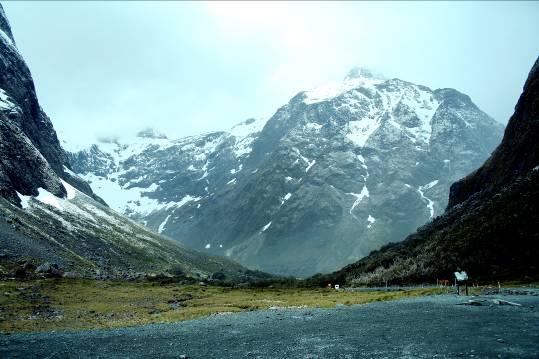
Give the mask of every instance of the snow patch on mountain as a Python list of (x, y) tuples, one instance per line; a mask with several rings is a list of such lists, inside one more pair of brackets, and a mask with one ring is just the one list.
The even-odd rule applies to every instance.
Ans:
[(27, 196), (23, 195), (18, 192), (16, 192), (18, 196), (21, 201), (21, 205), (23, 209), (25, 209), (29, 207), (29, 201), (31, 200), (32, 196)]
[(272, 222), (271, 220), (270, 222), (265, 225), (262, 229), (261, 232), (264, 232), (271, 226)]
[(361, 203), (363, 199), (370, 196), (370, 194), (366, 185), (365, 184), (360, 193), (346, 193), (353, 196), (357, 198), (356, 199), (354, 203), (352, 205), (349, 211), (349, 213), (353, 215), (353, 210)]
[(360, 87), (366, 89), (374, 90), (374, 86), (380, 84), (386, 79), (375, 76), (374, 77), (372, 72), (363, 72), (359, 71), (352, 76), (349, 74), (344, 81), (335, 82), (331, 82), (325, 85), (317, 87), (304, 93), (305, 97), (303, 101), (308, 105), (321, 102), (328, 101), (347, 92)]
[(165, 219), (159, 226), (158, 229), (158, 233), (161, 234), (165, 228), (166, 225), (171, 216), (171, 214), (169, 214)]
[(0, 111), (18, 112), (19, 113), (21, 112), (20, 108), (12, 102), (7, 94), (4, 90), (0, 88)]
[(247, 156), (252, 150), (251, 146), (256, 137), (254, 136), (262, 130), (267, 121), (264, 119), (249, 119), (235, 126), (229, 131), (230, 135), (234, 136), (236, 140), (236, 143), (234, 147), (234, 152), (237, 157)]
[(354, 143), (357, 147), (364, 147), (366, 143), (369, 138), (378, 128), (380, 124), (378, 119), (364, 118), (365, 119), (354, 121), (350, 121), (348, 124), (348, 129), (349, 131), (346, 135), (347, 138)]
[(434, 218), (434, 201), (424, 195), (424, 191), (430, 189), (440, 182), (437, 180), (435, 180), (423, 186), (419, 186), (417, 190), (417, 191), (420, 195), (421, 199), (427, 203), (427, 210), (428, 208), (430, 214), (430, 218)]
[(376, 219), (371, 215), (369, 215), (367, 219), (367, 220), (369, 223), (367, 226), (368, 229), (369, 227), (369, 230), (376, 221)]
[(14, 50), (14, 51), (18, 53), (18, 50), (15, 44), (11, 38), (2, 30), (0, 28), (0, 38), (1, 38), (3, 42), (5, 42), (7, 46)]

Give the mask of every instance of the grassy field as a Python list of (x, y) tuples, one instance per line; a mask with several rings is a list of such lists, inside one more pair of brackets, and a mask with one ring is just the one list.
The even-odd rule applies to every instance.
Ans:
[(347, 292), (330, 289), (310, 289), (244, 288), (236, 289), (212, 286), (165, 284), (142, 282), (125, 282), (55, 279), (28, 281), (0, 281), (0, 333), (77, 329), (108, 328), (187, 320), (216, 314), (282, 307), (333, 307), (339, 304), (348, 305), (397, 299), (406, 297), (445, 293), (448, 289), (419, 289), (391, 292)]

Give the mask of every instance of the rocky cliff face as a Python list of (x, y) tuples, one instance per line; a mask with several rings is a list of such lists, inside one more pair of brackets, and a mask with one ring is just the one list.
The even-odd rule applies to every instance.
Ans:
[(92, 191), (89, 185), (69, 169), (66, 155), (60, 145), (51, 122), (39, 105), (30, 72), (18, 51), (5, 14), (0, 5), (0, 276), (30, 269), (47, 262), (56, 264), (43, 266), (58, 273), (65, 272), (74, 276), (116, 278), (126, 278), (153, 273), (181, 274), (198, 278), (205, 278), (216, 272), (221, 272), (220, 278), (239, 280), (252, 278), (253, 274), (228, 259), (213, 257), (182, 247), (177, 243), (163, 238), (108, 208)]
[(423, 281), (434, 282), (436, 278), (452, 278), (452, 272), (459, 269), (467, 270), (472, 279), (479, 280), (537, 280), (539, 276), (537, 257), (539, 250), (539, 150), (537, 138), (539, 132), (539, 58), (533, 67), (525, 84), (523, 92), (508, 123), (502, 142), (487, 161), (477, 170), (451, 186), (448, 209), (445, 213), (420, 229), (402, 242), (389, 245), (363, 259), (328, 276), (312, 278), (318, 282), (334, 281), (358, 284), (378, 284), (387, 280), (394, 283), (419, 282)]
[(87, 184), (65, 172), (65, 166), (69, 166), (65, 153), (61, 147), (54, 129), (50, 120), (39, 105), (30, 71), (18, 50), (7, 19), (0, 4), (0, 159), (0, 195), (14, 203), (20, 203), (16, 192), (28, 195), (38, 195), (37, 188), (44, 188), (53, 193), (62, 197), (67, 194), (59, 179), (62, 178), (84, 192), (98, 200)]
[(136, 140), (96, 145), (69, 155), (75, 172), (91, 182), (96, 192), (117, 209), (155, 230), (194, 248), (231, 257), (251, 267), (282, 274), (305, 275), (333, 270), (364, 256), (386, 243), (399, 240), (442, 212), (447, 204), (447, 192), (451, 183), (479, 166), (489, 155), (501, 138), (503, 127), (476, 107), (469, 97), (453, 89), (432, 90), (426, 87), (397, 79), (385, 79), (359, 67), (351, 71), (344, 81), (300, 93), (283, 106), (267, 122), (249, 120), (228, 131), (175, 140), (141, 134)]
[(539, 164), (539, 116), (539, 63), (536, 62), (530, 72), (528, 79), (525, 84), (523, 93), (515, 107), (515, 111), (508, 124), (502, 142), (485, 164), (472, 174), (452, 185), (449, 200), (450, 207), (463, 202), (475, 193), (483, 191), (494, 191), (512, 182), (516, 177), (524, 175)]

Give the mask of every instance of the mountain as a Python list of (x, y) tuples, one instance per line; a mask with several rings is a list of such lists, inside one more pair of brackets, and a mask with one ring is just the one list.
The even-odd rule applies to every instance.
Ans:
[(114, 212), (97, 196), (93, 193), (88, 183), (72, 172), (66, 154), (60, 145), (51, 121), (39, 105), (30, 71), (18, 50), (5, 14), (0, 4), (0, 275), (36, 269), (57, 275), (64, 271), (72, 276), (95, 277), (130, 278), (155, 273), (179, 274), (199, 278), (207, 277), (218, 271), (220, 278), (226, 277), (239, 279), (258, 276), (226, 258), (213, 257), (183, 247), (178, 244), (155, 234), (129, 219)]
[(433, 282), (437, 278), (452, 278), (452, 272), (458, 269), (466, 270), (473, 280), (539, 280), (539, 267), (536, 262), (539, 251), (539, 141), (539, 58), (531, 70), (513, 114), (509, 121), (501, 143), (481, 167), (451, 186), (448, 207), (444, 214), (421, 228), (402, 242), (389, 245), (361, 260), (327, 276), (322, 276), (311, 279), (320, 282), (367, 284), (380, 283), (386, 280), (396, 283), (418, 282), (425, 281)]
[(75, 172), (90, 182), (97, 193), (116, 209), (154, 230), (193, 248), (230, 257), (245, 265), (273, 273), (302, 276), (331, 271), (356, 260), (387, 243), (399, 240), (442, 212), (447, 204), (447, 192), (451, 183), (480, 166), (500, 141), (504, 127), (479, 109), (468, 96), (453, 89), (432, 89), (399, 79), (386, 79), (370, 70), (355, 68), (342, 81), (322, 86), (296, 95), (267, 121), (250, 119), (229, 130), (173, 140), (146, 130), (135, 139), (123, 139), (96, 144), (86, 149), (69, 154), (69, 160)]
[(7, 19), (2, 8), (0, 7), (0, 109), (1, 113), (0, 130), (0, 153), (2, 160), (0, 164), (0, 195), (13, 203), (20, 203), (16, 192), (37, 195), (37, 188), (41, 187), (59, 196), (65, 196), (66, 192), (60, 181), (60, 177), (75, 187), (97, 200), (102, 201), (94, 195), (87, 184), (65, 171), (69, 166), (65, 153), (61, 147), (51, 122), (40, 106), (36, 96), (34, 84), (29, 70), (18, 50)]

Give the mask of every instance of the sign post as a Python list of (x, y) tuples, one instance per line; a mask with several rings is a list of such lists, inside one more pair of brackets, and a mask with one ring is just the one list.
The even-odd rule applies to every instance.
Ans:
[(468, 278), (469, 280), (467, 273), (464, 271), (457, 272), (459, 271), (455, 272), (454, 271), (456, 285), (457, 291), (457, 295), (460, 295), (460, 285), (465, 285), (465, 293), (467, 297), (468, 295)]

